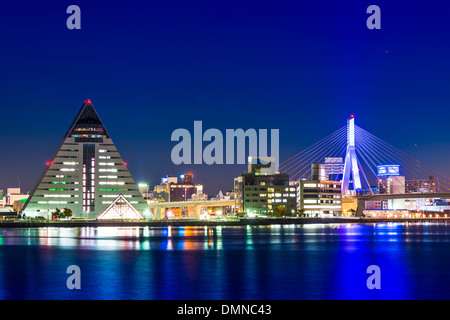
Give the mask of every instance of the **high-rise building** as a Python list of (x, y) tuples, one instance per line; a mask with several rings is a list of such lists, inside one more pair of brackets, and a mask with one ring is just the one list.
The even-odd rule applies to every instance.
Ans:
[(436, 180), (433, 176), (430, 176), (429, 179), (424, 179), (406, 180), (405, 183), (405, 192), (408, 193), (435, 193), (437, 189), (437, 185)]
[(180, 178), (167, 175), (161, 179), (161, 184), (155, 186), (154, 193), (158, 199), (163, 199), (167, 202), (173, 202), (186, 201), (193, 200), (193, 196), (198, 194), (203, 193), (203, 185), (195, 185), (193, 182), (193, 174), (182, 174), (178, 177)]
[(56, 209), (68, 208), (72, 210), (74, 217), (81, 217), (96, 218), (101, 214), (121, 195), (145, 218), (152, 217), (150, 211), (128, 169), (126, 161), (124, 162), (105, 127), (99, 117), (90, 100), (86, 100), (73, 121), (53, 156), (47, 164), (45, 169), (24, 207), (23, 211), (28, 216), (41, 216), (49, 218)]
[(325, 169), (323, 164), (311, 164), (311, 180), (306, 180), (302, 179), (297, 181), (297, 208), (309, 217), (325, 217), (342, 216), (342, 205), (341, 182), (328, 180), (324, 179), (325, 175)]
[(273, 167), (267, 161), (275, 161), (275, 158), (265, 158), (261, 161), (255, 157), (249, 157), (248, 173), (242, 175), (235, 179), (236, 191), (236, 204), (244, 214), (254, 214), (269, 215), (273, 214), (276, 207), (284, 207), (285, 215), (293, 215), (296, 211), (296, 187), (289, 184), (289, 174), (284, 174), (276, 173)]
[(192, 200), (192, 196), (197, 193), (197, 186), (193, 184), (190, 184), (178, 183), (176, 184), (170, 184), (169, 187), (169, 196), (170, 202), (174, 202), (187, 201)]

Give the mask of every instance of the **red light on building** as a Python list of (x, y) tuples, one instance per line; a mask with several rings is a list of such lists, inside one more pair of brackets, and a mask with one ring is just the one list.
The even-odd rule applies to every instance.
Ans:
[(123, 162), (123, 165), (126, 166), (127, 166), (127, 162)]
[(84, 101), (84, 103), (91, 104), (91, 100), (89, 99), (88, 99)]
[(47, 167), (48, 166), (54, 164), (54, 161), (49, 161), (51, 162), (46, 162)]

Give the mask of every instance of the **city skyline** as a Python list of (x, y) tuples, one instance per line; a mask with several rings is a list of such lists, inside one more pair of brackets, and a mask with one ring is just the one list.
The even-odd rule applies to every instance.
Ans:
[(450, 145), (448, 120), (450, 116), (449, 4), (441, 0), (255, 1), (253, 0), (84, 1), (49, 1), (3, 1), (0, 11), (0, 144), (0, 300), (139, 300), (147, 312), (161, 311), (168, 316), (209, 318), (240, 317), (282, 318), (282, 314), (299, 314), (300, 300), (441, 300), (450, 298), (450, 281), (447, 276), (450, 265)]
[[(241, 164), (226, 164), (220, 165), (216, 164), (210, 165), (203, 164), (199, 165), (172, 165), (175, 167), (184, 167), (184, 170), (181, 169), (177, 171), (173, 169), (171, 172), (161, 172), (159, 175), (154, 173), (151, 175), (156, 177), (152, 183), (147, 179), (142, 177), (136, 178), (132, 175), (136, 180), (137, 184), (142, 183), (148, 184), (151, 188), (159, 184), (161, 178), (168, 175), (171, 176), (179, 176), (187, 173), (192, 174), (196, 176), (195, 172), (201, 173), (201, 170), (207, 167), (222, 166), (230, 166), (239, 167), (232, 170), (239, 173), (235, 176), (237, 176), (245, 172), (247, 165), (247, 163), (243, 165)], [(208, 193), (208, 189), (206, 189), (206, 193), (209, 196), (214, 196), (221, 191), (223, 192), (232, 190), (232, 179), (235, 177), (229, 176), (227, 180), (221, 181), (217, 181), (216, 185), (219, 189), (217, 191)], [(23, 181), (19, 181), (18, 185), (0, 186), (0, 188), (15, 187), (21, 187), (23, 192), (30, 192), (35, 187), (38, 182), (31, 182), (31, 186), (30, 190), (27, 190), (27, 182), (24, 189)], [(43, 169), (48, 165), (48, 161), (46, 163), (41, 163)], [(247, 154), (248, 152), (248, 142), (247, 140), (246, 149)], [(204, 141), (203, 146), (207, 145), (208, 143)], [(226, 187), (231, 184), (231, 189)], [(203, 183), (203, 181), (197, 181), (197, 183)], [(175, 143), (171, 142), (172, 148)], [(31, 181), (27, 181), (29, 186)], [(242, 167), (241, 172), (236, 171), (241, 169)], [(444, 166), (444, 174), (446, 168)], [(32, 166), (36, 165), (35, 162)], [(199, 168), (196, 171), (195, 168)], [(51, 155), (48, 159), (49, 160), (51, 157)], [(89, 103), (91, 101), (88, 99)], [(353, 113), (351, 116), (353, 117)], [(132, 172), (132, 168), (130, 171)]]
[[(447, 105), (450, 101), (446, 86), (449, 66), (446, 62), (450, 51), (450, 45), (444, 42), (446, 13), (436, 4), (419, 11), (413, 6), (380, 2), (382, 10), (382, 30), (368, 30), (365, 25), (367, 5), (359, 3), (333, 4), (292, 3), (286, 2), (275, 10), (269, 5), (240, 4), (238, 12), (231, 3), (217, 7), (199, 2), (195, 5), (178, 2), (170, 4), (145, 4), (139, 12), (113, 2), (107, 7), (82, 1), (78, 4), (82, 11), (82, 30), (69, 30), (65, 27), (66, 5), (29, 4), (25, 9), (11, 3), (0, 15), (0, 26), (8, 31), (3, 37), (1, 93), (2, 107), (0, 137), (3, 142), (5, 156), (0, 159), (0, 188), (20, 186), (30, 192), (62, 136), (54, 137), (66, 129), (82, 101), (90, 98), (108, 126), (136, 181), (156, 185), (163, 175), (191, 172), (209, 196), (232, 189), (232, 179), (247, 170), (245, 165), (174, 165), (170, 160), (170, 152), (175, 143), (170, 141), (171, 132), (179, 128), (192, 129), (194, 121), (201, 120), (206, 128), (231, 129), (280, 129), (280, 161), (284, 160), (344, 125), (349, 114), (355, 114), (360, 124), (375, 135), (445, 174), (450, 174), (445, 160), (450, 158), (450, 143), (447, 138), (446, 120), (450, 115)], [(16, 44), (27, 43), (26, 49)]]

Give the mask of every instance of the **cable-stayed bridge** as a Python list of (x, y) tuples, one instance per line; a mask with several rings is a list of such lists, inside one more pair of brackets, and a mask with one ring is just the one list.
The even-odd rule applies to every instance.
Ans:
[[(291, 182), (303, 179), (308, 180), (313, 180), (312, 164), (324, 164), (326, 171), (330, 166), (332, 175), (328, 171), (325, 180), (341, 181), (341, 192), (343, 197), (356, 197), (361, 205), (367, 200), (390, 199), (438, 198), (443, 199), (450, 199), (450, 177), (434, 169), (363, 129), (355, 124), (355, 117), (351, 115), (346, 125), (281, 163), (279, 167), (279, 171), (290, 175)], [(403, 177), (410, 186), (416, 184), (417, 188), (404, 188), (401, 192), (389, 189), (387, 178)], [(362, 214), (362, 209), (358, 204), (358, 211)]]

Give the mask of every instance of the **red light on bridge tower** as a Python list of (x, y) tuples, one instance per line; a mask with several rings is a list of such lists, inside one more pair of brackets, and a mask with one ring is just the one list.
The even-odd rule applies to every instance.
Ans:
[(84, 101), (84, 103), (91, 104), (92, 104), (90, 99), (88, 99)]
[(352, 120), (354, 118), (354, 114), (351, 114), (350, 117)]

